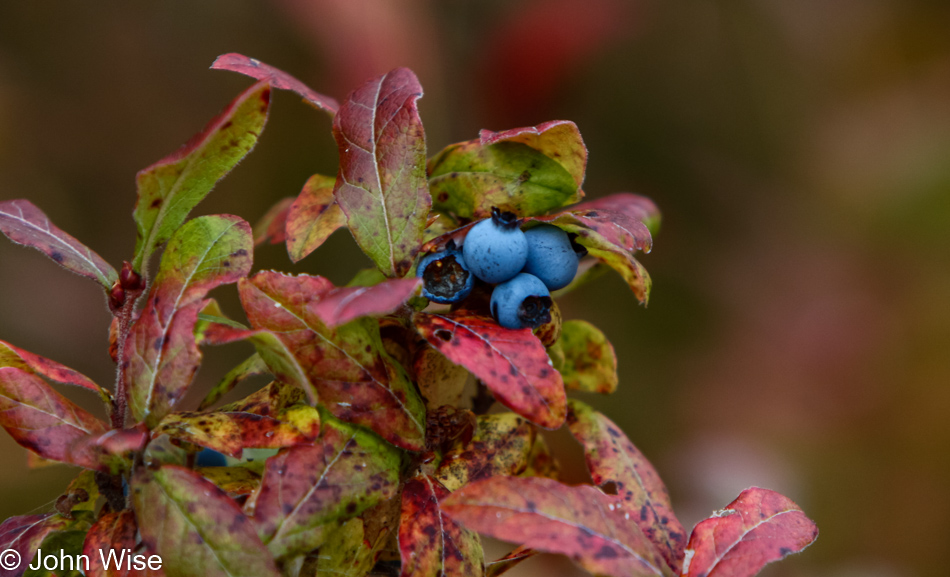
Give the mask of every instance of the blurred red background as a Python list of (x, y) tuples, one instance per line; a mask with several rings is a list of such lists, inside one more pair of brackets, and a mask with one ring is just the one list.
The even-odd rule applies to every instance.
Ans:
[[(585, 189), (591, 198), (626, 189), (653, 197), (665, 215), (654, 253), (643, 259), (655, 282), (650, 307), (640, 308), (619, 278), (607, 277), (563, 299), (566, 318), (588, 318), (607, 333), (619, 353), (621, 388), (613, 398), (586, 398), (616, 420), (660, 470), (687, 527), (754, 484), (789, 494), (820, 525), (821, 537), (809, 551), (765, 570), (771, 576), (944, 576), (941, 553), (950, 536), (950, 194), (950, 4), (923, 0), (816, 1), (492, 0), (475, 3), (426, 0), (285, 0), (268, 4), (177, 0), (146, 5), (109, 1), (91, 3), (39, 1), (0, 4), (0, 199), (29, 197), (59, 225), (117, 265), (133, 253), (134, 172), (177, 148), (250, 81), (235, 74), (206, 70), (218, 54), (238, 51), (283, 68), (322, 92), (340, 98), (365, 79), (401, 65), (414, 68), (427, 92), (420, 104), (431, 154), (484, 128), (499, 130), (560, 118), (576, 121), (591, 152)], [(109, 317), (99, 289), (30, 251), (0, 242), (0, 338), (78, 369), (103, 384), (114, 380), (105, 342)], [(278, 93), (261, 145), (198, 207), (198, 213), (236, 213), (253, 222), (281, 197), (295, 195), (310, 173), (335, 174), (337, 159), (328, 119), (288, 93)], [(48, 507), (73, 472), (63, 467), (27, 471), (23, 451), (3, 434), (0, 518)], [(255, 267), (324, 274), (341, 283), (367, 263), (344, 232), (295, 267), (278, 246), (261, 249)], [(245, 350), (208, 350), (198, 386), (210, 387)], [(578, 449), (556, 433), (570, 481), (585, 480)], [(523, 564), (524, 575), (572, 571), (569, 564), (539, 558)], [(232, 294), (217, 294), (237, 314)]]

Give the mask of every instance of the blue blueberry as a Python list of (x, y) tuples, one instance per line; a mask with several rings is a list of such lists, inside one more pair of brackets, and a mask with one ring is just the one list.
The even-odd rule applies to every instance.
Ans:
[(567, 233), (555, 226), (547, 224), (543, 224), (524, 232), (528, 243), (528, 257), (523, 271), (539, 278), (549, 290), (556, 290), (565, 287), (573, 280), (578, 268), (578, 256)]
[(422, 258), (417, 267), (417, 276), (423, 279), (422, 295), (433, 302), (447, 304), (459, 302), (470, 294), (474, 285), (474, 276), (466, 265), (462, 252), (456, 248), (451, 240), (450, 245), (444, 250), (430, 254)]
[(527, 273), (519, 273), (513, 278), (496, 286), (492, 293), (490, 307), (492, 315), (501, 326), (512, 329), (535, 328), (546, 323), (551, 320), (550, 310), (553, 302), (545, 285), (536, 277)]
[(497, 207), (492, 207), (492, 218), (483, 220), (472, 227), (465, 238), (463, 246), (463, 254), (465, 262), (472, 273), (480, 279), (489, 283), (501, 283), (512, 278), (522, 270), (526, 261), (528, 252), (527, 241), (519, 226), (518, 220), (513, 213), (500, 211)]
[(227, 461), (225, 456), (221, 453), (212, 449), (204, 448), (196, 455), (195, 465), (198, 467), (222, 467), (227, 466)]

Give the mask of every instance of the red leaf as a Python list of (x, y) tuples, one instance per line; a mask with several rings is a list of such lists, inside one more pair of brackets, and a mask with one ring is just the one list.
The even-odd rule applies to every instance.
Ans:
[(359, 428), (335, 422), (330, 418), (325, 424), (320, 440), (316, 444), (298, 446), (281, 452), (267, 460), (264, 476), (259, 489), (245, 507), (253, 515), (262, 539), (277, 558), (309, 551), (323, 544), (327, 537), (342, 521), (355, 516), (380, 501), (389, 499), (395, 494), (402, 455), (373, 434)]
[(252, 238), (249, 225), (238, 217), (229, 215), (212, 215), (194, 218), (177, 231), (167, 246), (145, 306), (132, 328), (125, 346), (126, 366), (124, 372), (130, 409), (134, 419), (153, 427), (168, 413), (187, 390), (199, 365), (201, 354), (195, 342), (194, 328), (198, 313), (206, 304), (202, 300), (210, 289), (246, 276), (252, 265)]
[(506, 572), (518, 564), (527, 559), (537, 555), (537, 551), (523, 546), (519, 546), (508, 554), (497, 560), (486, 563), (485, 570), (486, 577), (496, 577)]
[(402, 495), (398, 543), (402, 561), (401, 577), (452, 577), (482, 576), (484, 572), (482, 549), (477, 534), (463, 528), (443, 514), (439, 501), (449, 495), (449, 491), (435, 479), (426, 475), (420, 475), (406, 482)]
[(249, 320), (253, 327), (270, 331), (286, 350), (295, 352), (292, 358), (315, 388), (314, 402), (318, 400), (340, 419), (369, 427), (394, 445), (419, 452), (424, 446), (424, 406), (404, 369), (384, 352), (377, 321), (370, 319), (357, 320), (332, 329), (325, 326), (309, 307), (335, 288), (329, 281), (321, 277), (302, 275), (296, 277), (265, 271), (239, 283), (240, 296)]
[[(4, 550), (13, 550), (19, 555), (20, 562), (18, 567), (7, 569), (4, 563), (0, 568), (0, 577), (20, 577), (30, 563), (46, 536), (52, 532), (65, 528), (68, 522), (64, 517), (54, 513), (40, 515), (16, 516), (7, 518), (0, 526), (0, 547)], [(10, 558), (4, 551), (3, 559), (8, 562)]]
[(421, 283), (421, 279), (414, 278), (394, 279), (384, 281), (376, 285), (367, 287), (360, 286), (337, 288), (328, 292), (317, 301), (311, 304), (309, 308), (327, 327), (334, 328), (364, 316), (382, 316), (398, 310), (417, 290)]
[(275, 88), (293, 91), (317, 108), (329, 112), (332, 116), (338, 112), (339, 105), (335, 99), (316, 92), (289, 74), (260, 61), (237, 53), (228, 53), (218, 57), (210, 68), (237, 72), (258, 80), (265, 80)]
[(321, 245), (335, 231), (346, 224), (346, 218), (334, 196), (335, 179), (323, 175), (315, 174), (308, 179), (301, 192), (290, 207), (286, 224), (287, 253), (295, 263), (299, 261)]
[(130, 468), (133, 454), (142, 451), (150, 438), (145, 428), (140, 426), (136, 428), (119, 430), (114, 429), (104, 432), (83, 437), (72, 443), (69, 453), (70, 462), (83, 467), (111, 474), (117, 474)]
[(382, 76), (369, 81), (351, 93), (334, 118), (333, 130), (340, 152), (340, 164), (334, 194), (347, 219), (351, 232), (362, 249), (388, 277), (401, 277), (410, 269), (421, 244), (431, 205), (426, 176), (425, 137), (416, 102), (422, 95), (422, 88), (413, 72), (405, 68), (398, 68)]
[(116, 270), (97, 254), (73, 237), (52, 224), (44, 213), (29, 201), (19, 199), (0, 202), (0, 230), (13, 242), (35, 248), (48, 256), (58, 264), (70, 271), (97, 281), (108, 291), (118, 278)]
[(630, 193), (616, 193), (601, 198), (584, 202), (575, 206), (572, 210), (607, 210), (621, 213), (633, 219), (644, 223), (654, 235), (661, 219), (660, 211), (652, 200), (646, 197)]
[(656, 471), (643, 454), (636, 448), (616, 425), (605, 416), (573, 398), (569, 403), (568, 424), (571, 432), (584, 447), (586, 459), (594, 484), (603, 487), (611, 483), (616, 486), (617, 494), (624, 502), (626, 510), (634, 512), (633, 519), (645, 534), (654, 544), (672, 569), (679, 574), (686, 542), (686, 531), (674, 514), (667, 489)]
[(428, 342), (453, 362), (463, 366), (484, 382), (500, 402), (528, 420), (545, 428), (556, 429), (562, 425), (566, 417), (566, 396), (561, 376), (552, 366), (545, 348), (529, 329), (513, 330), (501, 327), (490, 318), (477, 316), (460, 311), (446, 314), (417, 314), (414, 318), (415, 325)]
[(682, 573), (683, 577), (745, 577), (754, 575), (767, 564), (803, 550), (817, 538), (818, 530), (814, 522), (805, 516), (801, 509), (788, 498), (774, 491), (753, 487), (742, 492), (737, 499), (711, 517), (697, 524), (692, 533), (686, 551)]
[(256, 224), (253, 228), (254, 245), (257, 246), (267, 243), (272, 244), (279, 244), (286, 241), (285, 226), (291, 205), (295, 200), (291, 197), (286, 197), (274, 204)]
[(483, 147), (502, 142), (516, 142), (528, 145), (554, 159), (565, 168), (574, 179), (579, 188), (583, 183), (587, 162), (587, 150), (577, 126), (571, 121), (556, 120), (543, 123), (537, 126), (512, 129), (500, 132), (494, 132), (482, 129), (479, 133), (479, 138)]
[(104, 391), (89, 378), (76, 371), (56, 362), (16, 347), (4, 341), (0, 341), (0, 366), (6, 366), (20, 369), (32, 373), (38, 374), (58, 383), (79, 386), (95, 392), (101, 395)]
[(108, 557), (110, 550), (114, 550), (118, 555), (123, 549), (132, 551), (136, 548), (136, 538), (137, 528), (134, 515), (130, 508), (120, 512), (106, 512), (90, 528), (83, 545), (83, 554), (89, 557), (89, 577), (126, 577), (134, 572), (127, 570), (124, 566), (117, 570), (113, 561), (107, 571), (103, 565), (100, 555), (100, 551), (111, 561)]
[(14, 439), (18, 443), (45, 458), (70, 463), (70, 449), (74, 442), (91, 434), (105, 431), (106, 425), (61, 395), (36, 376), (16, 368), (6, 367), (0, 369), (0, 423)]
[(593, 573), (624, 577), (632, 575), (669, 575), (670, 571), (659, 554), (630, 518), (632, 513), (625, 510), (615, 498), (587, 485), (571, 487), (550, 479), (535, 477), (494, 477), (471, 484), (442, 499), (442, 509), (458, 522), (469, 528), (493, 537), (543, 551), (566, 555), (583, 568)]

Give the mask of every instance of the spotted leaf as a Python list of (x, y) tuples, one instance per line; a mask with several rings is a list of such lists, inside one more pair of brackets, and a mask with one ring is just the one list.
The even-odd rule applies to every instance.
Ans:
[(523, 419), (511, 413), (478, 416), (477, 425), (471, 440), (467, 445), (453, 449), (445, 454), (435, 474), (436, 479), (449, 490), (455, 490), (470, 482), (489, 477), (515, 475), (522, 473), (528, 465), (528, 458), (537, 435), (536, 429)]
[(563, 356), (559, 369), (566, 387), (577, 390), (607, 394), (615, 391), (618, 383), (616, 355), (612, 346), (601, 331), (588, 322), (580, 320), (569, 320), (562, 323), (562, 331), (558, 343)]

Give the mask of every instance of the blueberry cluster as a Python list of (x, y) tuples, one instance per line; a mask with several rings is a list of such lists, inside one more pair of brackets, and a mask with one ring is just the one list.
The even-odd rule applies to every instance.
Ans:
[(521, 230), (519, 221), (513, 213), (492, 208), (492, 217), (476, 224), (469, 230), (460, 250), (451, 240), (444, 250), (430, 254), (421, 259), (416, 272), (423, 280), (422, 295), (436, 303), (458, 303), (470, 295), (476, 279), (496, 285), (492, 291), (490, 305), (491, 314), (501, 326), (512, 329), (535, 328), (550, 321), (551, 291), (565, 287), (572, 281), (577, 271), (580, 254), (567, 234), (556, 226), (542, 224), (526, 231)]

